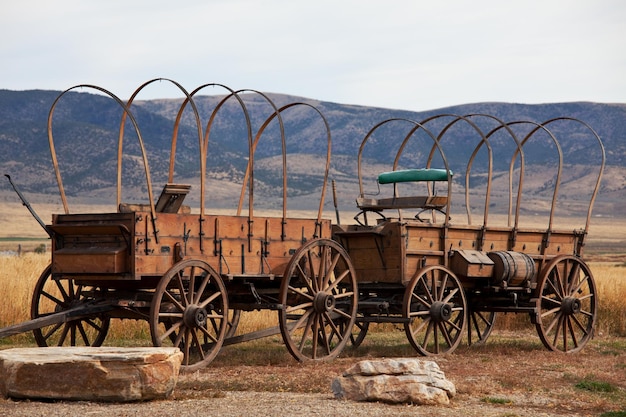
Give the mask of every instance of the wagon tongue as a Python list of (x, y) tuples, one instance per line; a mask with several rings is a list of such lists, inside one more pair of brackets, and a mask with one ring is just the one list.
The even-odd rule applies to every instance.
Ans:
[(37, 221), (50, 237), (52, 238), (53, 232), (47, 228), (45, 224), (40, 217), (39, 217), (25, 197), (13, 182), (9, 174), (5, 174), (12, 187), (22, 202), (27, 208), (31, 214)]

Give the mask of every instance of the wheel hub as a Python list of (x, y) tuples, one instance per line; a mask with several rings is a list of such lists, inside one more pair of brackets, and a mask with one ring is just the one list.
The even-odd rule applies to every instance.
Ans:
[(196, 305), (191, 305), (186, 308), (183, 317), (183, 321), (186, 326), (190, 328), (205, 327), (206, 325), (208, 313), (207, 313), (206, 309), (200, 307)]
[(436, 301), (431, 306), (429, 312), (432, 319), (439, 322), (449, 320), (452, 314), (452, 309), (450, 305), (444, 302)]
[(335, 306), (336, 301), (334, 296), (323, 291), (319, 291), (316, 295), (314, 299), (314, 304), (313, 302), (315, 312), (318, 313), (330, 312)]
[(567, 315), (573, 315), (579, 313), (581, 310), (581, 303), (578, 298), (570, 297), (565, 297), (562, 303), (561, 311)]

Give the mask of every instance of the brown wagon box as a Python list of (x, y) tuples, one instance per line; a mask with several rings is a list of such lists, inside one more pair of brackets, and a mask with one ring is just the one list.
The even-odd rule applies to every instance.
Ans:
[(492, 276), (494, 268), (494, 262), (489, 258), (485, 252), (474, 250), (458, 250), (453, 253), (450, 260), (450, 267), (456, 274), (463, 277), (478, 278), (486, 278)]

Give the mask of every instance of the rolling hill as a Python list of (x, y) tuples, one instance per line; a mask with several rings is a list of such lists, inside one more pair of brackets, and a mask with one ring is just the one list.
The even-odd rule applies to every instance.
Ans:
[[(570, 117), (582, 120), (602, 138), (606, 154), (606, 168), (594, 213), (607, 216), (626, 216), (626, 105), (582, 102), (532, 105), (508, 103), (477, 103), (419, 112), (339, 104), (279, 94), (246, 93), (240, 96), (248, 114), (234, 97), (222, 102), (223, 96), (198, 96), (194, 98), (200, 120), (200, 130), (205, 133), (212, 114), (207, 161), (207, 207), (236, 207), (249, 155), (249, 135), (245, 116), (250, 118), (252, 140), (273, 111), (269, 98), (277, 107), (301, 102), (281, 112), (286, 141), (289, 203), (291, 208), (316, 209), (323, 177), (329, 133), (332, 139), (330, 175), (336, 182), (341, 207), (353, 208), (358, 191), (357, 172), (357, 153), (363, 139), (371, 128), (384, 120), (398, 119), (380, 126), (369, 139), (363, 153), (363, 169), (367, 177), (367, 191), (376, 192), (377, 188), (371, 180), (377, 172), (391, 169), (399, 145), (417, 121), (422, 126), (409, 141), (399, 162), (400, 166), (409, 168), (423, 167), (433, 146), (433, 137), (443, 131), (441, 147), (455, 176), (454, 190), (463, 190), (468, 161), (483, 135), (488, 135), (493, 154), (494, 180), (490, 203), (495, 211), (505, 212), (508, 205), (508, 172), (516, 147), (511, 135), (494, 118), (507, 122), (526, 121), (510, 127), (520, 141), (535, 128), (539, 129), (523, 148), (525, 163), (523, 211), (544, 212), (549, 208), (559, 154), (563, 156), (563, 174), (558, 196), (564, 215), (584, 213), (601, 159), (598, 144), (586, 126), (570, 121), (554, 122), (545, 129), (527, 121), (540, 123), (558, 117)], [(68, 92), (56, 105), (52, 121), (52, 133), (66, 192), (82, 202), (101, 203), (115, 201), (116, 163), (122, 108), (109, 97), (91, 92)], [(10, 175), (23, 191), (36, 200), (55, 198), (58, 194), (48, 143), (47, 126), (49, 110), (60, 92), (39, 90), (23, 91), (0, 90), (0, 173)], [(135, 101), (131, 108), (147, 151), (152, 179), (156, 194), (167, 179), (171, 141), (177, 114), (183, 102), (181, 98)], [(279, 208), (282, 200), (282, 167), (280, 125), (275, 117), (261, 135), (254, 155), (255, 203), (264, 208)], [(199, 129), (190, 106), (185, 106), (177, 136), (175, 182), (199, 183)], [(125, 201), (141, 202), (146, 200), (145, 177), (137, 135), (132, 124), (127, 121), (124, 134), (123, 185)], [(484, 198), (488, 146), (481, 146), (471, 167), (472, 205), (480, 206)], [(12, 201), (16, 198), (7, 183), (0, 184), (0, 199)], [(443, 165), (439, 152), (435, 152), (432, 166)], [(475, 115), (453, 123), (454, 115)], [(328, 133), (321, 113), (331, 129)], [(333, 207), (329, 195), (325, 205)]]

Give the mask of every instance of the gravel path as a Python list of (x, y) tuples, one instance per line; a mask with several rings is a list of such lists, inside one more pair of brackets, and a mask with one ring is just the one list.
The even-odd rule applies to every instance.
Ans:
[(490, 404), (470, 398), (454, 398), (450, 406), (428, 406), (392, 405), (377, 403), (360, 403), (349, 401), (336, 400), (330, 394), (315, 394), (252, 392), (226, 392), (222, 397), (202, 399), (155, 401), (141, 403), (117, 404), (78, 402), (64, 402), (52, 403), (29, 401), (0, 400), (0, 415), (5, 416), (25, 417), (42, 416), (50, 417), (83, 416), (119, 416), (152, 417), (165, 416), (174, 417), (201, 416), (240, 417), (274, 417), (278, 416), (301, 417), (309, 416), (360, 417), (394, 416), (489, 417), (515, 416), (520, 417), (565, 416), (585, 416), (573, 410), (565, 414), (552, 412), (545, 405), (525, 403), (517, 400), (514, 405), (506, 405)]

